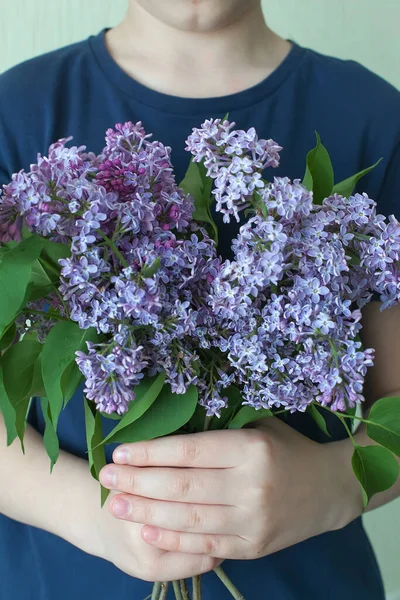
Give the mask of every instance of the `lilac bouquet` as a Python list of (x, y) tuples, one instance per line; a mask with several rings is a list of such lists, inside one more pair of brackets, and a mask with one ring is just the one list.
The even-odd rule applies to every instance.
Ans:
[[(122, 123), (106, 132), (106, 144), (100, 156), (86, 151), (85, 147), (67, 147), (70, 138), (57, 141), (27, 172), (15, 174), (0, 198), (0, 404), (7, 430), (8, 444), (19, 436), (22, 446), (30, 398), (39, 396), (46, 425), (44, 443), (53, 467), (59, 452), (57, 425), (60, 413), (82, 383), (90, 470), (96, 479), (105, 462), (104, 446), (109, 443), (133, 442), (171, 434), (240, 427), (262, 418), (295, 411), (308, 412), (325, 434), (329, 434), (323, 411), (334, 413), (341, 420), (354, 444), (353, 467), (367, 504), (372, 495), (391, 486), (398, 476), (398, 465), (392, 453), (400, 456), (399, 398), (384, 398), (375, 403), (366, 420), (356, 414), (356, 408), (363, 403), (364, 377), (374, 358), (373, 349), (363, 348), (361, 340), (361, 309), (375, 296), (386, 310), (400, 301), (400, 225), (394, 216), (387, 219), (376, 213), (376, 203), (365, 194), (353, 194), (355, 184), (370, 168), (336, 185), (329, 155), (317, 135), (317, 146), (307, 155), (304, 181), (276, 177), (267, 182), (263, 175), (278, 164), (281, 148), (275, 141), (259, 139), (255, 130), (234, 130), (234, 123), (216, 118), (193, 130), (186, 143), (193, 160), (181, 185), (176, 184), (168, 146), (149, 139), (141, 124)], [(223, 259), (218, 252), (218, 229), (212, 217), (213, 200), (225, 223), (247, 216), (232, 243), (232, 259)], [(356, 419), (366, 422), (369, 437), (378, 444), (360, 448), (352, 436), (351, 422)], [(102, 434), (102, 417), (116, 420), (110, 435)], [(165, 597), (167, 585), (155, 584), (153, 599)], [(227, 583), (220, 566), (215, 572)], [(102, 488), (102, 503), (109, 492)], [(233, 595), (241, 596), (229, 583)]]

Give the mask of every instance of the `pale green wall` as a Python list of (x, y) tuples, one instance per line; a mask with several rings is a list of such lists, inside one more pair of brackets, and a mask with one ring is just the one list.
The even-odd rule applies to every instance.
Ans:
[[(400, 37), (398, 33), (400, 18), (400, 0), (290, 0), (265, 0), (264, 5), (268, 21), (276, 31), (289, 38), (322, 52), (345, 58), (351, 58), (359, 61), (378, 73), (400, 88)], [(128, 0), (0, 0), (0, 71), (27, 58), (80, 39), (105, 27), (115, 24), (123, 15)], [(400, 600), (400, 500), (367, 516), (366, 523), (381, 564), (387, 589), (391, 598)], [(345, 89), (337, 91), (345, 94)]]

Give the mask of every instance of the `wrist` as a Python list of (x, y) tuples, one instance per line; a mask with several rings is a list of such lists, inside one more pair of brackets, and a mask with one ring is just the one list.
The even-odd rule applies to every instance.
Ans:
[(326, 449), (329, 456), (329, 461), (334, 492), (334, 500), (331, 504), (332, 508), (331, 520), (329, 530), (337, 530), (343, 528), (355, 519), (361, 516), (363, 512), (363, 499), (361, 489), (359, 483), (354, 474), (352, 466), (353, 445), (351, 439), (347, 438), (346, 439), (326, 444)]
[(87, 553), (98, 557), (105, 558), (105, 551), (102, 533), (102, 524), (106, 507), (101, 508), (100, 493), (100, 485), (91, 475), (87, 461), (79, 458), (75, 464), (74, 475), (74, 493), (69, 499), (69, 506), (66, 507), (67, 512), (64, 523), (60, 524), (62, 529), (59, 534), (63, 538), (70, 543)]

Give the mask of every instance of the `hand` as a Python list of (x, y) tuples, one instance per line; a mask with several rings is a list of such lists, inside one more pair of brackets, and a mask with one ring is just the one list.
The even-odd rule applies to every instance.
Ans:
[[(144, 542), (141, 536), (142, 525), (132, 522), (115, 519), (105, 506), (97, 525), (97, 535), (101, 538), (97, 546), (103, 550), (95, 554), (100, 554), (102, 558), (111, 562), (121, 570), (131, 576), (152, 582), (157, 581), (169, 581), (189, 577), (207, 572), (219, 565), (222, 561), (208, 556), (169, 552), (150, 545)], [(116, 492), (111, 492), (107, 504), (114, 503)], [(96, 498), (98, 502), (98, 489)]]
[[(239, 430), (210, 431), (196, 434), (173, 436), (121, 446), (114, 451), (113, 459), (116, 464), (104, 467), (100, 477), (104, 486), (123, 493), (114, 495), (109, 507), (115, 517), (143, 526), (141, 533), (142, 539), (154, 547), (174, 553), (201, 554), (222, 559), (253, 559), (272, 553), (318, 534), (344, 526), (360, 514), (362, 510), (361, 492), (351, 470), (351, 449), (344, 441), (321, 445), (310, 440), (274, 417), (257, 422), (255, 427)], [(124, 449), (126, 457), (119, 456)]]

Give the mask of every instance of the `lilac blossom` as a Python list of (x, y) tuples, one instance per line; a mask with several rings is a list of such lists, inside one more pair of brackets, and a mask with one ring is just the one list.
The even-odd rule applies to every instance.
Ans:
[(238, 386), (246, 406), (304, 412), (313, 401), (340, 412), (363, 401), (363, 383), (368, 368), (373, 365), (373, 351), (360, 345), (361, 310), (376, 294), (384, 309), (400, 302), (400, 226), (394, 216), (387, 219), (376, 213), (376, 203), (364, 193), (345, 198), (335, 193), (316, 206), (312, 194), (297, 180), (276, 176), (267, 182), (264, 171), (278, 166), (281, 148), (274, 140), (260, 139), (254, 129), (238, 130), (227, 120), (210, 119), (194, 130), (186, 142), (195, 162), (202, 163), (214, 184), (215, 209), (223, 214), (223, 221), (239, 220), (246, 209), (251, 213), (232, 242), (232, 258), (223, 261), (214, 242), (194, 216), (195, 202), (175, 182), (169, 147), (150, 139), (141, 122), (119, 124), (106, 132), (105, 149), (97, 156), (84, 148), (66, 146), (70, 139), (59, 140), (26, 172), (15, 174), (0, 196), (0, 242), (20, 241), (23, 225), (34, 234), (69, 245), (71, 256), (59, 260), (60, 278), (57, 293), (53, 288), (46, 298), (30, 303), (26, 314), (18, 320), (23, 332), (33, 328), (44, 339), (55, 320), (44, 315), (46, 302), (58, 316), (71, 319), (83, 329), (95, 328), (102, 340), (77, 353), (76, 361), (85, 379), (85, 394), (102, 412), (124, 414), (136, 396), (135, 388), (144, 376), (165, 372), (165, 382), (175, 394), (184, 394), (192, 384), (198, 388), (199, 402), (208, 417), (220, 417), (228, 402), (229, 386)]

